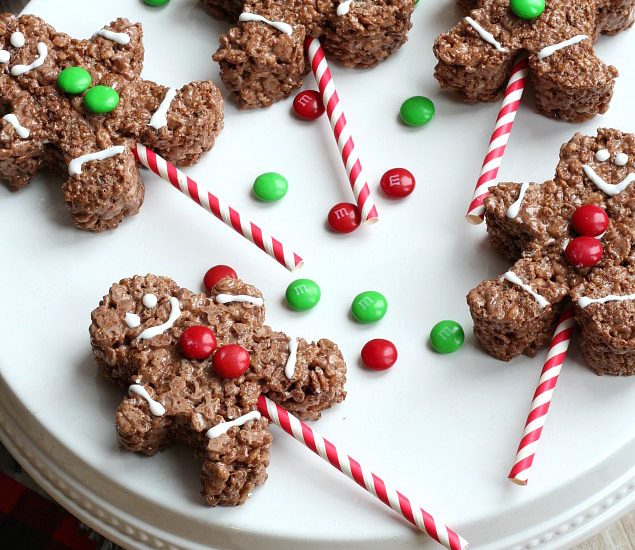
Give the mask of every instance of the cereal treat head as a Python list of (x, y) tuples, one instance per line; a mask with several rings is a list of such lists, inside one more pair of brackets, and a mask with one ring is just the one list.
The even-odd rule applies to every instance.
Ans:
[(554, 179), (541, 183), (504, 183), (492, 189), (485, 202), (487, 227), (491, 244), (515, 265), (500, 278), (483, 282), (467, 295), (477, 340), (491, 355), (506, 361), (522, 353), (532, 356), (549, 342), (562, 309), (573, 303), (584, 357), (588, 364), (600, 374), (635, 375), (635, 193), (635, 136), (611, 129), (600, 129), (595, 137), (577, 134), (561, 148), (560, 159)]
[(514, 63), (523, 55), (529, 56), (529, 68), (538, 111), (547, 116), (570, 121), (583, 121), (608, 110), (618, 69), (606, 65), (595, 55), (593, 45), (601, 33), (614, 34), (631, 26), (635, 18), (635, 0), (547, 0), (544, 11), (529, 9), (541, 3), (524, 0), (460, 0), (459, 4), (469, 14), (451, 30), (439, 36), (434, 45), (434, 52), (438, 60), (435, 75), (442, 87), (456, 90), (466, 102), (493, 101), (501, 95), (511, 74)]
[(75, 225), (85, 230), (100, 231), (115, 228), (126, 216), (136, 214), (143, 202), (144, 188), (138, 173), (132, 148), (137, 140), (177, 164), (191, 164), (212, 147), (223, 124), (222, 97), (212, 82), (195, 82), (176, 91), (140, 78), (144, 54), (141, 26), (120, 18), (87, 40), (77, 40), (55, 30), (38, 17), (3, 14), (0, 18), (0, 177), (13, 191), (22, 188), (43, 168), (59, 169), (65, 175), (64, 196)]
[(308, 68), (305, 58), (304, 43), (306, 38), (320, 38), (328, 55), (350, 67), (373, 67), (406, 42), (414, 6), (414, 0), (290, 0), (199, 0), (212, 16), (226, 18), (236, 25), (220, 38), (220, 46), (213, 59), (220, 64), (222, 80), (242, 108), (264, 107), (288, 96), (301, 85)]
[(124, 449), (151, 456), (175, 442), (182, 442), (194, 448), (202, 464), (202, 494), (206, 504), (232, 506), (242, 504), (256, 487), (265, 482), (272, 437), (268, 430), (268, 421), (257, 412), (257, 400), (262, 393), (303, 419), (318, 419), (322, 410), (342, 401), (345, 396), (346, 367), (341, 353), (335, 344), (327, 340), (312, 343), (274, 331), (264, 324), (264, 300), (257, 289), (237, 279), (223, 278), (213, 288), (210, 296), (195, 293), (180, 287), (169, 278), (149, 275), (125, 279), (113, 286), (92, 314), (90, 334), (93, 351), (101, 372), (108, 380), (129, 390), (117, 411), (115, 419), (120, 445)]

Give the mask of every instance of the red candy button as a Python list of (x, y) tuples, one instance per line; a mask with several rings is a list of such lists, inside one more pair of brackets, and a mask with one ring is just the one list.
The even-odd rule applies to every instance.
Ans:
[(223, 278), (231, 278), (236, 279), (237, 275), (235, 271), (230, 267), (225, 265), (218, 265), (209, 269), (206, 273), (204, 277), (204, 285), (208, 292), (211, 292), (212, 288)]
[(607, 213), (603, 209), (595, 205), (589, 204), (580, 207), (576, 209), (572, 217), (571, 222), (573, 229), (579, 234), (585, 236), (596, 237), (602, 234), (607, 230), (609, 223), (609, 219)]
[(213, 332), (209, 327), (199, 325), (189, 327), (180, 335), (180, 346), (182, 351), (186, 358), (194, 360), (202, 360), (208, 358), (217, 346), (216, 338)]
[(306, 90), (297, 94), (293, 102), (293, 110), (298, 117), (305, 120), (313, 121), (320, 117), (325, 111), (319, 92), (312, 90)]
[(379, 371), (387, 370), (394, 365), (398, 357), (397, 349), (393, 343), (388, 340), (382, 339), (373, 339), (365, 344), (361, 352), (361, 358), (366, 367), (372, 370)]
[(403, 168), (395, 168), (387, 171), (382, 177), (379, 184), (386, 195), (397, 198), (402, 198), (407, 196), (413, 192), (416, 184), (415, 178), (411, 172)]
[(569, 263), (575, 267), (580, 268), (585, 268), (595, 266), (601, 259), (604, 251), (602, 243), (594, 237), (582, 236), (574, 239), (569, 243), (565, 251), (565, 255)]
[(338, 203), (330, 209), (328, 216), (328, 223), (332, 230), (339, 233), (350, 233), (359, 227), (361, 219), (357, 208), (354, 204), (348, 203)]
[(250, 366), (250, 356), (247, 350), (241, 346), (236, 344), (229, 344), (218, 349), (213, 358), (212, 366), (215, 372), (223, 378), (237, 378), (243, 375)]

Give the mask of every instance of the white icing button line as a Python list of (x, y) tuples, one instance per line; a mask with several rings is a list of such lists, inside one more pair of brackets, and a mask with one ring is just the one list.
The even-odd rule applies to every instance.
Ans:
[(158, 417), (161, 417), (165, 415), (166, 411), (163, 405), (157, 401), (151, 398), (149, 394), (146, 389), (142, 386), (138, 384), (134, 384), (129, 387), (129, 392), (137, 395), (145, 399), (148, 404), (151, 414)]
[(171, 308), (168, 320), (164, 323), (160, 325), (147, 328), (138, 336), (138, 339), (144, 340), (152, 338), (169, 330), (180, 316), (180, 305), (179, 300), (175, 297), (169, 297), (169, 303)]
[(7, 114), (2, 118), (13, 127), (19, 137), (23, 139), (27, 139), (30, 135), (30, 131), (26, 128), (20, 124), (19, 120), (15, 114)]
[(577, 35), (562, 42), (543, 48), (538, 54), (538, 60), (542, 60), (552, 55), (558, 51), (565, 48), (570, 46), (575, 45), (583, 41), (588, 39), (588, 35)]
[(354, 0), (343, 0), (345, 1), (341, 1), (337, 8), (336, 14), (339, 16), (344, 16), (348, 14), (350, 10), (351, 4), (352, 4)]
[(230, 422), (222, 422), (211, 428), (206, 433), (206, 437), (210, 439), (216, 438), (226, 433), (231, 428), (237, 426), (241, 426), (252, 420), (257, 420), (261, 418), (261, 414), (257, 411), (253, 411)]
[(526, 284), (522, 281), (518, 275), (511, 271), (508, 271), (502, 278), (506, 280), (513, 284), (518, 286), (525, 291), (531, 295), (536, 301), (541, 308), (546, 307), (550, 305), (549, 301), (539, 294), (532, 289), (530, 285)]
[(101, 161), (115, 156), (124, 152), (125, 148), (124, 146), (113, 146), (101, 151), (80, 156), (72, 160), (69, 164), (69, 172), (70, 176), (75, 176), (81, 174), (83, 164), (93, 161)]
[(150, 126), (158, 130), (159, 129), (167, 125), (167, 115), (169, 111), (171, 103), (177, 94), (177, 90), (173, 89), (168, 89), (165, 96), (163, 100), (157, 109), (152, 116), (148, 124)]
[(158, 303), (158, 299), (156, 295), (149, 293), (148, 293), (143, 296), (142, 301), (143, 305), (147, 308), (150, 309), (154, 308), (157, 304)]
[(635, 300), (635, 294), (628, 295), (624, 295), (620, 296), (616, 295), (609, 295), (605, 297), (601, 298), (594, 299), (586, 297), (582, 297), (578, 300), (578, 304), (580, 308), (584, 309), (590, 305), (595, 303), (602, 304), (609, 302), (617, 301), (621, 302)]
[(7, 64), (10, 60), (10, 52), (6, 50), (2, 49), (1, 51), (0, 49), (0, 63)]
[(249, 303), (259, 307), (261, 307), (265, 304), (263, 298), (245, 295), (218, 294), (215, 299), (216, 303), (223, 305), (234, 302), (243, 303)]
[(612, 197), (624, 191), (631, 183), (635, 181), (635, 173), (630, 173), (620, 182), (616, 184), (610, 184), (597, 174), (593, 168), (588, 165), (584, 165), (583, 170), (585, 174), (594, 185), (608, 196)]
[(291, 35), (293, 34), (293, 27), (285, 22), (276, 21), (272, 21), (260, 15), (252, 13), (244, 12), (240, 15), (239, 20), (241, 22), (262, 22), (276, 29), (284, 34)]
[(288, 341), (289, 353), (286, 365), (285, 366), (285, 376), (289, 379), (293, 379), (297, 360), (298, 342), (296, 337), (290, 337)]
[(140, 317), (136, 313), (128, 312), (127, 312), (125, 316), (125, 322), (129, 328), (136, 328), (140, 326), (141, 325), (141, 321)]
[(503, 47), (501, 43), (489, 32), (482, 27), (479, 23), (469, 16), (464, 19), (479, 35), (483, 40), (495, 47), (496, 50), (502, 53), (505, 53), (509, 51), (507, 48)]
[(95, 33), (95, 36), (100, 36), (116, 43), (120, 45), (126, 45), (130, 43), (130, 36), (126, 33), (120, 32), (116, 32), (105, 29), (101, 29)]
[(24, 34), (19, 31), (13, 32), (10, 38), (11, 45), (16, 48), (20, 48), (24, 46), (25, 44), (25, 39)]
[(29, 65), (16, 65), (12, 67), (11, 72), (12, 76), (19, 76), (37, 68), (41, 67), (45, 62), (48, 55), (48, 49), (45, 43), (39, 42), (37, 46), (38, 57)]

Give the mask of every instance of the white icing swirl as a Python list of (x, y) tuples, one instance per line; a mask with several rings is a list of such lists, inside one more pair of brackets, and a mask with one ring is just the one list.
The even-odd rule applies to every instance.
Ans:
[(25, 127), (20, 124), (19, 120), (15, 114), (7, 114), (2, 118), (13, 127), (19, 137), (23, 139), (27, 139), (30, 135), (29, 129)]
[(548, 46), (544, 48), (537, 54), (538, 60), (542, 60), (552, 55), (558, 51), (565, 48), (570, 46), (575, 45), (589, 38), (587, 35), (577, 35), (562, 42)]
[(157, 296), (151, 293), (148, 293), (143, 296), (142, 301), (143, 305), (148, 309), (152, 309), (157, 305), (158, 301), (158, 300)]
[(130, 43), (131, 38), (127, 33), (121, 32), (116, 32), (105, 29), (101, 29), (95, 33), (95, 36), (100, 36), (106, 39), (114, 42), (120, 45), (126, 45)]
[(609, 295), (605, 297), (595, 299), (586, 297), (582, 297), (578, 300), (578, 304), (580, 308), (584, 309), (590, 305), (595, 303), (602, 304), (609, 302), (617, 301), (621, 302), (635, 300), (635, 294), (631, 294), (627, 295)]
[(597, 174), (593, 168), (588, 165), (584, 165), (583, 170), (585, 174), (594, 185), (608, 196), (612, 197), (624, 191), (629, 185), (635, 181), (635, 173), (630, 173), (620, 182), (616, 184), (610, 184)]
[(243, 303), (249, 303), (259, 307), (261, 307), (265, 304), (263, 298), (256, 297), (248, 295), (240, 295), (222, 294), (218, 294), (215, 299), (216, 303), (223, 305), (234, 302)]
[(523, 282), (518, 275), (511, 271), (506, 272), (502, 278), (519, 287), (531, 295), (542, 309), (550, 305), (549, 301), (539, 294), (532, 289), (531, 286)]
[(141, 325), (141, 321), (140, 316), (135, 313), (129, 312), (128, 311), (125, 315), (125, 320), (124, 318), (126, 325), (130, 328), (136, 328), (140, 326)]
[(476, 21), (472, 18), (468, 16), (465, 20), (479, 35), (484, 41), (494, 46), (496, 50), (502, 53), (506, 53), (510, 50), (502, 46), (502, 45), (491, 33), (487, 31)]
[(293, 27), (285, 22), (277, 21), (272, 21), (260, 15), (252, 13), (244, 12), (240, 15), (239, 20), (241, 22), (262, 22), (289, 36), (293, 34)]
[(210, 439), (216, 438), (226, 433), (231, 428), (237, 426), (241, 426), (252, 420), (257, 420), (261, 418), (261, 414), (257, 411), (253, 411), (230, 422), (222, 422), (211, 428), (206, 433), (206, 437)]
[(289, 337), (288, 343), (289, 351), (287, 362), (285, 366), (285, 376), (289, 379), (293, 379), (297, 360), (298, 342), (296, 337)]
[(124, 146), (113, 146), (101, 151), (80, 156), (72, 160), (69, 164), (69, 176), (75, 176), (81, 174), (83, 164), (92, 161), (102, 161), (122, 153), (126, 150)]
[(37, 46), (38, 57), (29, 65), (16, 65), (11, 68), (11, 74), (14, 76), (19, 76), (24, 74), (30, 71), (38, 68), (42, 66), (46, 60), (48, 53), (48, 49), (45, 43), (39, 42)]
[(19, 31), (17, 31), (11, 34), (10, 41), (11, 45), (16, 48), (22, 48), (25, 44), (25, 38), (23, 33)]
[(137, 395), (145, 399), (148, 404), (150, 411), (153, 416), (160, 417), (164, 416), (166, 414), (166, 410), (164, 406), (156, 400), (152, 399), (146, 389), (142, 386), (138, 384), (134, 384), (129, 387), (129, 392)]
[(336, 12), (337, 16), (344, 16), (348, 14), (350, 10), (351, 4), (352, 4), (354, 0), (343, 0), (345, 1), (341, 1), (337, 8)]
[(163, 100), (157, 109), (152, 116), (148, 124), (150, 126), (157, 130), (167, 125), (167, 115), (169, 111), (171, 103), (177, 94), (177, 90), (173, 89), (168, 89), (165, 96)]
[(168, 319), (165, 323), (145, 329), (137, 338), (143, 340), (150, 339), (165, 332), (171, 328), (179, 317), (181, 313), (179, 300), (175, 297), (170, 297), (169, 302), (171, 309)]

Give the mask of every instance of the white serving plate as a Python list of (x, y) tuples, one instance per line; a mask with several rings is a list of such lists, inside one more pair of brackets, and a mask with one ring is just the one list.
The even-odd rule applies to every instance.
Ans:
[[(373, 188), (386, 168), (403, 165), (418, 176), (417, 192), (401, 203), (379, 199), (381, 222), (344, 238), (327, 232), (323, 224), (329, 207), (351, 197), (326, 119), (309, 125), (290, 117), (290, 100), (261, 112), (240, 112), (228, 101), (225, 127), (214, 151), (187, 172), (295, 246), (307, 262), (299, 274), (319, 281), (324, 295), (318, 308), (306, 314), (291, 313), (283, 305), (284, 288), (296, 277), (146, 171), (146, 201), (141, 213), (112, 233), (94, 235), (71, 228), (56, 177), (43, 176), (17, 195), (0, 188), (1, 272), (0, 438), (38, 482), (73, 513), (115, 541), (134, 548), (384, 549), (434, 548), (434, 544), (275, 427), (269, 480), (246, 505), (235, 509), (206, 509), (199, 498), (198, 465), (188, 448), (174, 449), (150, 460), (117, 450), (112, 415), (123, 394), (97, 376), (88, 339), (89, 314), (112, 282), (137, 273), (162, 273), (195, 290), (206, 268), (217, 263), (229, 263), (267, 297), (268, 323), (289, 333), (312, 338), (329, 337), (341, 344), (349, 364), (348, 399), (321, 419), (315, 427), (433, 511), (437, 511), (477, 548), (561, 548), (583, 539), (627, 511), (635, 502), (635, 379), (598, 378), (583, 365), (575, 349), (563, 373), (529, 486), (517, 487), (506, 480), (544, 356), (502, 364), (479, 351), (470, 335), (463, 350), (451, 356), (437, 356), (426, 345), (427, 332), (438, 319), (455, 318), (472, 333), (465, 293), (483, 278), (501, 273), (507, 267), (486, 245), (484, 227), (467, 226), (463, 217), (497, 111), (497, 105), (467, 106), (440, 92), (433, 76), (432, 39), (460, 18), (452, 0), (419, 4), (409, 44), (374, 71), (352, 71), (336, 67), (334, 73)], [(136, 0), (82, 3), (71, 0), (33, 0), (27, 9), (75, 36), (86, 37), (119, 15), (144, 22), (147, 77), (174, 86), (196, 79), (219, 78), (210, 57), (226, 24), (209, 19), (193, 0), (173, 0), (166, 9), (153, 9)], [(553, 174), (560, 145), (576, 131), (591, 133), (601, 125), (633, 131), (635, 67), (632, 62), (635, 31), (600, 40), (598, 51), (622, 71), (609, 115), (579, 126), (548, 120), (532, 112), (530, 97), (521, 110), (502, 172), (503, 179), (543, 181)], [(377, 326), (360, 326), (347, 317), (352, 296), (366, 289), (378, 289), (389, 297), (389, 315)], [(392, 339), (401, 351), (398, 365), (381, 375), (359, 367), (358, 352), (365, 341), (376, 336)], [(437, 103), (438, 117), (425, 129), (409, 130), (396, 121), (401, 100), (414, 94), (426, 94)], [(250, 196), (251, 183), (257, 174), (273, 170), (284, 173), (291, 183), (289, 195), (278, 205), (259, 205)]]

